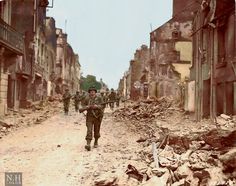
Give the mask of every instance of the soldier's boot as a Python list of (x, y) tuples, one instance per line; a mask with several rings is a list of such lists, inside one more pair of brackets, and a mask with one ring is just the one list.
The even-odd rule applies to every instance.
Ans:
[(91, 149), (91, 145), (90, 147), (91, 141), (92, 140), (87, 140), (87, 144), (85, 145), (85, 149), (88, 151), (92, 150)]
[(95, 139), (94, 144), (94, 148), (97, 148), (98, 146), (98, 139)]

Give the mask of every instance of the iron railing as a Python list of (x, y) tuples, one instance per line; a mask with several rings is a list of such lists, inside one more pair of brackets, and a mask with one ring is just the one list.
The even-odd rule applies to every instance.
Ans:
[(22, 34), (18, 32), (4, 21), (1, 18), (0, 21), (0, 44), (4, 45), (6, 47), (11, 50), (19, 54), (23, 54), (24, 43), (24, 39)]

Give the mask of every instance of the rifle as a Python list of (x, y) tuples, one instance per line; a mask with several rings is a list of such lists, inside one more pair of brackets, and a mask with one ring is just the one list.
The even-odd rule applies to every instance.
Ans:
[[(93, 105), (89, 105), (88, 107), (80, 108), (79, 111), (81, 113), (87, 110), (88, 110), (92, 109), (89, 107)], [(106, 101), (108, 102), (104, 102), (99, 105), (105, 105), (111, 103), (115, 103), (115, 101)]]

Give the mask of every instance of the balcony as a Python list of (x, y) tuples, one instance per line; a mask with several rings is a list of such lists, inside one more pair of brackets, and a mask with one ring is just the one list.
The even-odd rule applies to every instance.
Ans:
[(23, 36), (22, 34), (18, 32), (13, 28), (1, 19), (0, 20), (0, 45), (2, 45), (8, 49), (18, 54), (18, 55), (22, 55), (23, 53), (24, 41)]

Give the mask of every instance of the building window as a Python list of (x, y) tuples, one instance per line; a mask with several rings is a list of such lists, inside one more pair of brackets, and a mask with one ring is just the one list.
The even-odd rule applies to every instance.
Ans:
[(175, 29), (172, 33), (172, 39), (179, 39), (181, 34), (180, 31), (176, 30)]
[(160, 66), (160, 75), (163, 76), (167, 76), (167, 65), (162, 65), (164, 66)]

